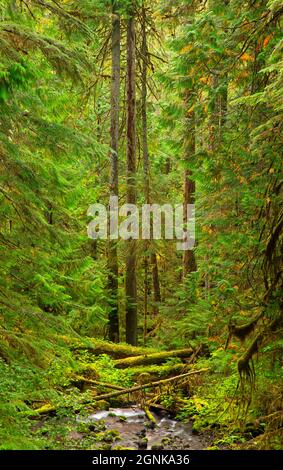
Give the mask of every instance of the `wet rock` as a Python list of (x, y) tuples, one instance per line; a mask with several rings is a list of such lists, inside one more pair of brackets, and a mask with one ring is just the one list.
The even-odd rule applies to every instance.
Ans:
[(77, 431), (74, 430), (72, 431), (68, 434), (68, 439), (71, 440), (80, 440), (84, 438), (82, 437), (84, 437), (82, 433), (77, 432)]
[(147, 449), (148, 444), (148, 440), (145, 436), (144, 438), (138, 441), (138, 449)]
[(140, 430), (137, 434), (137, 436), (142, 437), (140, 438), (144, 438), (146, 435), (146, 428), (145, 430), (144, 428)]
[(100, 400), (96, 402), (96, 409), (101, 410), (109, 410), (110, 406), (110, 405), (107, 401), (103, 400)]
[(161, 441), (162, 444), (165, 445), (171, 444), (172, 440), (170, 437), (164, 437)]
[(127, 417), (125, 416), (120, 416), (118, 417), (120, 422), (125, 422), (127, 419)]
[(162, 450), (164, 449), (164, 445), (160, 443), (161, 444), (154, 444), (151, 446), (151, 450)]
[(146, 428), (148, 429), (152, 429), (151, 430), (155, 428), (156, 427), (155, 423), (154, 423), (151, 421), (144, 423)]
[[(124, 448), (147, 449), (154, 449), (158, 450), (165, 449), (197, 449), (199, 450), (205, 447), (201, 437), (195, 436), (192, 432), (192, 424), (178, 421), (168, 414), (160, 413), (158, 409), (153, 414), (158, 424), (156, 428), (146, 417), (141, 408), (134, 406), (126, 408), (112, 408), (107, 411), (98, 411), (94, 414), (90, 415), (84, 422), (86, 428), (90, 425), (94, 425), (96, 436), (88, 429), (77, 429), (90, 437), (94, 437), (96, 448), (101, 449), (106, 443), (111, 441), (112, 447)], [(114, 431), (114, 435), (109, 434), (110, 430)], [(100, 435), (98, 440), (97, 436), (98, 432)], [(119, 443), (115, 442), (119, 438)], [(108, 416), (110, 412), (112, 416)]]
[(90, 424), (88, 427), (89, 431), (94, 432), (97, 430), (97, 426), (93, 424)]

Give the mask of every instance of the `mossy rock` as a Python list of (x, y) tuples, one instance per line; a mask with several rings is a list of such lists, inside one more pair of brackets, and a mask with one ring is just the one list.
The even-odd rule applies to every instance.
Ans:
[(110, 406), (109, 402), (108, 402), (104, 400), (101, 400), (97, 401), (95, 405), (95, 409), (100, 410), (109, 410)]
[(127, 420), (126, 416), (120, 416), (118, 417), (120, 422), (125, 422)]
[(151, 450), (162, 450), (164, 449), (164, 445), (160, 443), (161, 444), (156, 444), (152, 445)]

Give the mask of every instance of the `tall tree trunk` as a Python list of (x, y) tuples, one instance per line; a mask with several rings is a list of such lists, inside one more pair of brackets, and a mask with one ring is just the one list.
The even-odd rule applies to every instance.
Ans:
[(152, 253), (151, 256), (152, 271), (153, 289), (153, 298), (154, 302), (153, 313), (155, 315), (157, 315), (159, 310), (157, 304), (162, 301), (161, 300), (160, 286), (159, 277), (158, 263), (156, 253)]
[[(226, 70), (224, 73), (218, 67), (212, 71), (211, 79), (212, 83), (212, 94), (214, 97), (209, 118), (209, 135), (208, 150), (214, 162), (214, 171), (212, 176), (216, 179), (220, 177), (220, 166), (219, 159), (217, 159), (217, 153), (222, 143), (223, 137), (223, 129), (225, 125), (227, 113), (228, 88), (227, 83), (228, 79)], [(211, 277), (208, 271), (205, 274), (205, 296), (208, 300), (211, 284)], [(212, 10), (218, 4), (214, 0), (209, 0), (207, 7)], [(226, 33), (225, 26), (225, 20), (221, 27)], [(224, 0), (225, 5), (229, 5), (229, 0)], [(207, 255), (207, 266), (209, 266), (209, 258)], [(223, 55), (223, 59), (225, 63), (225, 58)]]
[[(113, 16), (112, 23), (112, 74), (111, 97), (111, 123), (110, 136), (111, 144), (110, 167), (110, 196), (118, 196), (118, 164), (119, 142), (119, 109), (120, 87), (120, 43), (121, 39), (120, 22), (120, 17), (116, 7), (116, 0), (112, 1), (112, 12)], [(119, 342), (119, 323), (118, 300), (118, 265), (117, 244), (116, 240), (109, 240), (108, 261), (108, 267), (109, 271), (108, 282), (110, 294), (109, 330), (109, 339), (115, 342)]]
[[(209, 121), (209, 150), (212, 154), (217, 151), (222, 142), (223, 127), (224, 127), (226, 121), (227, 109), (228, 89), (227, 85), (228, 79), (227, 73), (216, 67), (212, 72), (212, 92), (214, 96)], [(213, 10), (219, 3), (214, 0), (209, 0), (206, 8)], [(227, 27), (228, 25), (227, 20), (224, 20), (220, 28), (225, 30), (223, 31), (228, 34)], [(230, 0), (224, 0), (224, 3), (228, 6)], [(225, 56), (223, 56), (223, 60), (225, 63)]]
[[(127, 193), (126, 195), (127, 203), (132, 204), (136, 204), (136, 69), (135, 46), (135, 22), (133, 10), (133, 5), (131, 5), (127, 22)], [(126, 265), (126, 340), (128, 344), (137, 345), (137, 298), (136, 275), (136, 241), (130, 238), (127, 242)]]
[[(144, 191), (145, 203), (149, 205), (150, 198), (149, 194), (150, 190), (149, 163), (149, 158), (147, 134), (147, 53), (146, 20), (146, 15), (145, 6), (143, 0), (142, 9), (142, 46), (141, 50), (142, 60), (142, 77), (141, 100), (141, 110), (142, 132), (142, 145), (143, 159), (144, 181)], [(149, 259), (148, 251), (150, 246), (149, 240), (145, 240), (145, 251), (146, 253), (144, 257), (144, 345), (146, 345), (147, 333), (148, 302), (149, 290), (149, 281), (148, 277)]]
[[(188, 220), (187, 208), (188, 204), (195, 204), (195, 181), (191, 177), (192, 173), (189, 168), (185, 168), (184, 177), (184, 197), (183, 195), (184, 213), (183, 220), (185, 229), (187, 228)], [(195, 154), (195, 114), (193, 110), (188, 114), (187, 119), (188, 124), (187, 127), (187, 139), (185, 143), (185, 163), (189, 166)], [(189, 273), (197, 271), (197, 267), (194, 250), (185, 250), (183, 254), (183, 277), (185, 278)]]
[[(145, 202), (150, 205), (150, 169), (148, 145), (147, 106), (147, 66), (148, 52), (146, 26), (146, 17), (145, 2), (143, 2), (142, 9), (142, 48), (141, 52), (142, 58), (142, 79), (141, 102), (142, 137), (143, 158), (144, 180), (144, 188)], [(158, 308), (156, 304), (161, 301), (159, 278), (158, 266), (156, 254), (152, 253), (150, 257), (150, 261), (152, 268), (153, 296), (154, 303), (153, 312), (156, 316), (158, 312)], [(144, 259), (145, 275), (145, 281), (144, 285), (145, 289), (145, 296), (144, 300), (146, 308), (144, 308), (144, 314), (145, 318), (149, 312), (147, 308), (148, 304), (148, 277), (149, 257), (147, 254)], [(146, 253), (149, 249), (151, 244), (146, 239), (145, 248)], [(147, 324), (146, 318), (143, 325)]]

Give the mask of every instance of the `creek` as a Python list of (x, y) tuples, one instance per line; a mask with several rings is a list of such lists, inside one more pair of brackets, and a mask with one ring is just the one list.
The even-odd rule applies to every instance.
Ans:
[(157, 424), (155, 426), (147, 417), (144, 411), (137, 406), (123, 408), (111, 408), (107, 411), (98, 411), (85, 418), (84, 422), (97, 424), (101, 423), (109, 431), (117, 431), (119, 438), (112, 444), (112, 449), (119, 448), (137, 449), (166, 450), (197, 450), (205, 448), (205, 444), (200, 437), (192, 432), (192, 424), (178, 421), (167, 412), (162, 410), (152, 412)]

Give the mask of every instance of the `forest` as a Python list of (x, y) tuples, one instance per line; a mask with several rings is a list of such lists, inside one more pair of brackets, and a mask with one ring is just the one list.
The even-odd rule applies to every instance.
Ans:
[[(282, 196), (282, 1), (273, 0), (0, 0), (0, 450), (123, 450), (127, 449), (282, 450), (283, 397), (282, 350), (282, 237), (283, 219)], [(145, 238), (133, 217), (154, 206), (158, 213), (150, 212)], [(179, 208), (180, 223), (171, 237), (165, 225), (172, 208)], [(97, 214), (102, 206), (110, 217), (98, 223)], [(190, 238), (190, 249), (177, 247)], [(119, 232), (110, 221), (120, 223)]]

